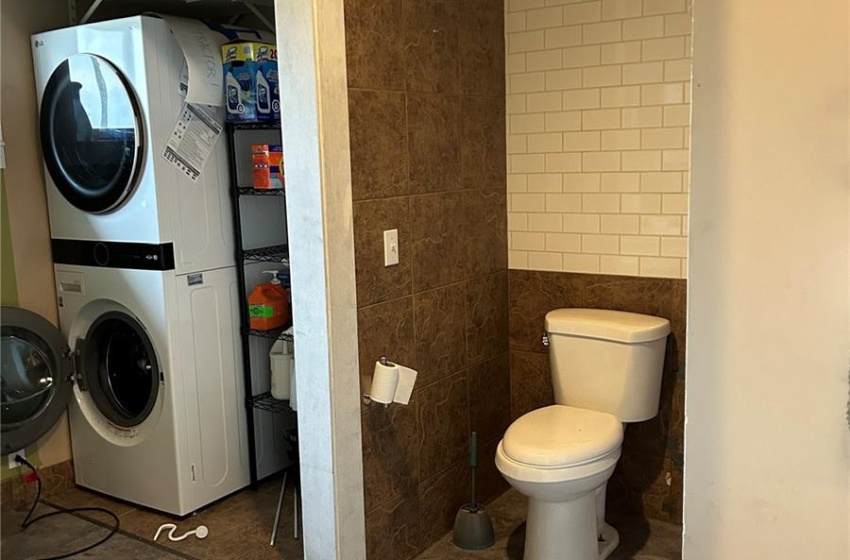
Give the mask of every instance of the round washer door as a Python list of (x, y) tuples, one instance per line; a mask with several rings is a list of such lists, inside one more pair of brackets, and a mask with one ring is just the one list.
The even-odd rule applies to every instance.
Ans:
[(160, 371), (153, 345), (144, 327), (135, 317), (120, 311), (110, 311), (97, 318), (88, 329), (85, 340), (78, 344), (80, 351), (81, 388), (87, 391), (98, 410), (110, 423), (122, 428), (131, 428), (144, 422), (151, 413), (156, 402), (160, 384)]
[(59, 65), (48, 80), (42, 100), (40, 120), (41, 146), (46, 167), (58, 190), (75, 207), (90, 213), (103, 213), (118, 208), (133, 190), (138, 179), (142, 164), (143, 133), (139, 105), (128, 82), (113, 65), (98, 56), (87, 54), (77, 54), (68, 58)]
[(33, 444), (51, 429), (66, 408), (72, 393), (73, 362), (67, 357), (67, 347), (59, 330), (44, 318), (32, 312), (20, 308), (3, 306), (0, 312), (0, 363), (2, 367), (2, 382), (0, 392), (0, 420), (2, 424), (2, 454), (9, 454)]

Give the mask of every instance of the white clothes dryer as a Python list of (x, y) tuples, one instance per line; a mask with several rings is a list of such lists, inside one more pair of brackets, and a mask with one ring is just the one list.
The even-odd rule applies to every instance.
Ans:
[(75, 475), (78, 485), (121, 499), (176, 515), (185, 515), (250, 484), (244, 383), (238, 333), (238, 285), (234, 266), (179, 276), (172, 271), (106, 268), (91, 266), (55, 265), (61, 334), (46, 320), (23, 309), (3, 307), (2, 324), (3, 398), (3, 454), (15, 451), (49, 430), (68, 400)]
[(184, 108), (184, 94), (180, 84), (184, 65), (184, 54), (165, 21), (155, 17), (139, 16), (60, 29), (32, 36), (36, 86), (40, 112), (40, 137), (46, 173), (48, 209), (55, 252), (66, 250), (70, 241), (139, 243), (151, 246), (156, 253), (173, 252), (177, 274), (235, 265), (227, 148), (225, 138), (218, 139), (196, 182), (161, 155)]

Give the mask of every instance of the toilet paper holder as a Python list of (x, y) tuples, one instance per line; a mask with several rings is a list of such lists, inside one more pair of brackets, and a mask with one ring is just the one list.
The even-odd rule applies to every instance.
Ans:
[(382, 404), (386, 409), (391, 402), (408, 405), (418, 373), (414, 370), (403, 365), (391, 362), (383, 355), (376, 363), (369, 391), (361, 396), (365, 405), (370, 405), (373, 401)]

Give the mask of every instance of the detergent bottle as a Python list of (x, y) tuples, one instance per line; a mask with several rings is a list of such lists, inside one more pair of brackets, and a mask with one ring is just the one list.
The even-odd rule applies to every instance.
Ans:
[(225, 92), (227, 113), (234, 115), (240, 115), (244, 112), (244, 108), (241, 85), (237, 79), (230, 73), (227, 73), (225, 80)]
[(256, 73), (257, 101), (257, 110), (261, 113), (267, 114), (271, 113), (271, 92), (269, 88), (269, 84), (262, 71), (259, 68)]
[(262, 271), (273, 276), (269, 282), (257, 284), (252, 291), (248, 298), (250, 325), (250, 329), (261, 330), (271, 330), (286, 326), (290, 320), (289, 298), (287, 290), (283, 287), (277, 276), (279, 271)]
[(294, 361), (292, 343), (284, 340), (277, 340), (273, 345), (269, 352), (270, 364), (270, 390), (272, 397), (278, 400), (289, 400), (291, 393), (291, 377)]

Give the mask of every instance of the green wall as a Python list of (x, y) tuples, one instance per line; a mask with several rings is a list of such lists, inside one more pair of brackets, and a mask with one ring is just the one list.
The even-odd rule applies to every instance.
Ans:
[(8, 207), (7, 205), (4, 172), (0, 171), (0, 237), (2, 237), (0, 247), (0, 259), (2, 262), (0, 280), (0, 302), (3, 305), (17, 305), (18, 301), (18, 297), (11, 238), (10, 227), (8, 217)]

